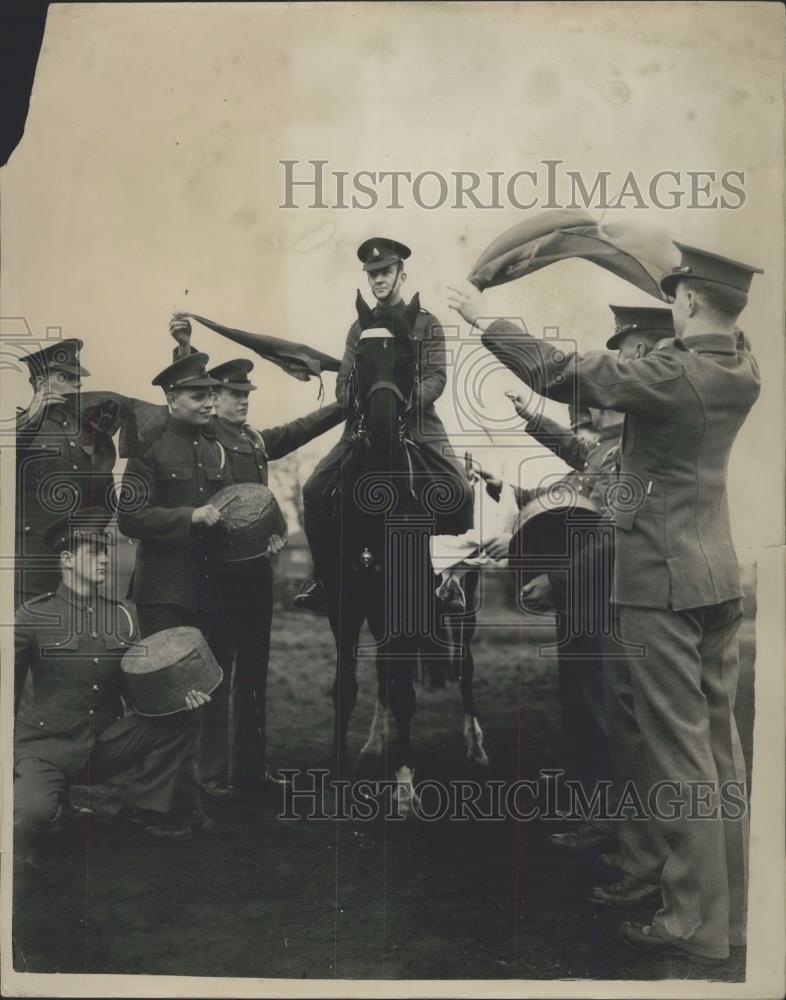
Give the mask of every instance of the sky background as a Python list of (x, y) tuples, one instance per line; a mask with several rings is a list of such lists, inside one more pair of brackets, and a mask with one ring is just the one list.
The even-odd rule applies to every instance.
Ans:
[[(782, 20), (773, 4), (402, 5), (67, 5), (51, 8), (23, 141), (2, 173), (3, 412), (28, 400), (26, 380), (13, 369), (23, 317), (37, 338), (53, 326), (84, 340), (89, 385), (157, 401), (151, 379), (172, 357), (166, 324), (173, 309), (193, 310), (225, 324), (309, 343), (340, 356), (359, 287), (371, 298), (354, 253), (369, 235), (391, 235), (413, 247), (406, 288), (447, 325), (459, 322), (446, 306), (446, 285), (464, 278), (487, 243), (526, 215), (514, 209), (421, 209), (407, 196), (403, 210), (283, 209), (282, 159), (327, 159), (333, 170), (543, 171), (542, 158), (560, 159), (591, 181), (594, 171), (635, 172), (644, 185), (656, 170), (745, 170), (747, 203), (741, 210), (609, 210), (605, 221), (632, 219), (668, 228), (675, 238), (763, 267), (741, 321), (764, 368), (763, 393), (737, 441), (730, 474), (735, 535), (740, 546), (780, 543), (782, 534), (783, 198)], [(656, 305), (657, 301), (589, 263), (571, 260), (484, 294), (491, 314), (522, 316), (533, 334), (555, 325), (584, 350), (601, 348), (612, 329), (608, 303)], [(301, 383), (259, 360), (250, 418), (259, 429), (291, 419), (317, 406), (317, 382)], [(461, 453), (468, 446), (488, 467), (513, 472), (522, 444), (461, 429), (450, 380), (437, 408)], [(501, 373), (484, 378), (478, 407), (492, 420), (510, 412), (502, 390), (517, 387), (514, 377)], [(218, 363), (245, 352), (197, 326), (193, 342)], [(542, 459), (531, 474), (564, 468), (556, 459)], [(313, 446), (315, 457), (336, 441), (338, 429)], [(478, 349), (472, 334), (456, 330), (465, 350)], [(550, 403), (548, 413), (562, 417), (565, 409)], [(331, 399), (334, 375), (324, 380)]]

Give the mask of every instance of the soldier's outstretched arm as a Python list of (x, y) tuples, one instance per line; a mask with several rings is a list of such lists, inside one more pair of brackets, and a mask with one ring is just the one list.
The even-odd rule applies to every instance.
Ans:
[(666, 351), (655, 350), (643, 358), (634, 360), (621, 360), (609, 352), (601, 352), (584, 357), (577, 353), (566, 353), (558, 344), (535, 338), (510, 321), (497, 320), (488, 325), (481, 338), (483, 345), (508, 368), (536, 392), (561, 402), (570, 403), (579, 397), (588, 405), (631, 413), (666, 414), (672, 408), (674, 385), (685, 376), (680, 356), (685, 348)]
[(283, 425), (259, 431), (264, 443), (267, 459), (274, 460), (283, 457), (341, 423), (345, 418), (343, 407), (337, 402), (328, 404), (304, 416)]
[(481, 318), (483, 312), (478, 290), (466, 282), (456, 287), (448, 286), (449, 305), (468, 322), (482, 331), (481, 340), (485, 347), (519, 378), (539, 394), (570, 404), (580, 398), (583, 405), (619, 410), (621, 412), (666, 413), (670, 410), (675, 382), (685, 376), (678, 351), (653, 351), (642, 359), (623, 361), (608, 352), (600, 352), (587, 357), (575, 353), (566, 353), (559, 344), (535, 338), (510, 321), (502, 319), (489, 322)]

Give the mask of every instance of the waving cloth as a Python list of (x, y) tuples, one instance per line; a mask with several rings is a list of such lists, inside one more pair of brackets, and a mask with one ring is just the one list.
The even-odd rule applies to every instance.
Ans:
[(199, 315), (188, 313), (182, 315), (195, 320), (215, 332), (253, 351), (261, 357), (277, 365), (290, 375), (302, 381), (306, 381), (312, 376), (319, 377), (324, 370), (338, 372), (341, 361), (306, 345), (266, 335), (252, 333), (227, 327)]
[[(119, 429), (119, 455), (126, 458), (143, 452), (151, 442), (159, 436), (167, 422), (169, 407), (123, 396), (113, 392), (90, 391), (81, 393), (83, 420), (97, 434), (111, 438)], [(312, 376), (321, 377), (322, 371), (339, 371), (340, 360), (305, 345), (270, 336), (252, 333), (227, 327), (195, 314), (184, 314), (212, 330), (253, 351), (263, 358), (276, 364), (289, 374), (302, 381), (306, 381)]]
[(557, 210), (538, 213), (508, 229), (488, 246), (476, 263), (469, 276), (469, 281), (481, 291), (525, 276), (551, 264), (573, 257), (583, 258), (615, 274), (649, 294), (663, 300), (665, 296), (660, 289), (660, 279), (678, 263), (678, 254), (670, 235), (664, 230), (643, 225), (637, 222), (616, 222), (601, 224), (590, 213), (580, 210)]

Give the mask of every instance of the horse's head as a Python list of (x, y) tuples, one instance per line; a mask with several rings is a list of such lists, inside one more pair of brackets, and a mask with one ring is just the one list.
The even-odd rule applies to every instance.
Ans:
[(357, 348), (353, 380), (352, 401), (364, 435), (372, 454), (391, 454), (391, 450), (403, 436), (405, 416), (412, 404), (417, 372), (416, 352), (413, 329), (421, 307), (417, 293), (404, 309), (384, 311), (374, 314), (358, 291), (356, 306), (361, 333)]

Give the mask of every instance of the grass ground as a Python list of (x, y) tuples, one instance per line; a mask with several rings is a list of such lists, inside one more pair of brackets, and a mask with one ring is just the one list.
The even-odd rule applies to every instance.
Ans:
[[(683, 978), (744, 979), (744, 952), (738, 949), (727, 963), (709, 968), (686, 959), (654, 960), (628, 952), (617, 939), (617, 925), (628, 916), (646, 918), (652, 910), (623, 914), (602, 912), (582, 899), (600, 876), (591, 857), (566, 855), (548, 848), (546, 836), (557, 827), (548, 822), (334, 822), (278, 819), (280, 804), (222, 802), (209, 804), (217, 829), (184, 845), (151, 844), (107, 814), (65, 832), (52, 866), (37, 873), (16, 869), (14, 925), (18, 968), (31, 971), (175, 974), (219, 976), (316, 978), (639, 979)], [(538, 657), (537, 640), (549, 635), (543, 628), (525, 635), (502, 627), (517, 620), (497, 611), (487, 612), (476, 641), (476, 690), (492, 764), (485, 777), (509, 780), (561, 764), (555, 663)], [(324, 765), (332, 718), (330, 698), (334, 652), (325, 620), (281, 611), (276, 618), (268, 696), (270, 763), (275, 767), (312, 768)], [(414, 734), (417, 780), (479, 776), (463, 759), (462, 708), (457, 691), (419, 691)], [(753, 622), (747, 620), (742, 631), (743, 666), (738, 709), (748, 757), (753, 714)], [(361, 691), (350, 729), (351, 747), (360, 749), (373, 711), (375, 684), (371, 662), (360, 668)]]

